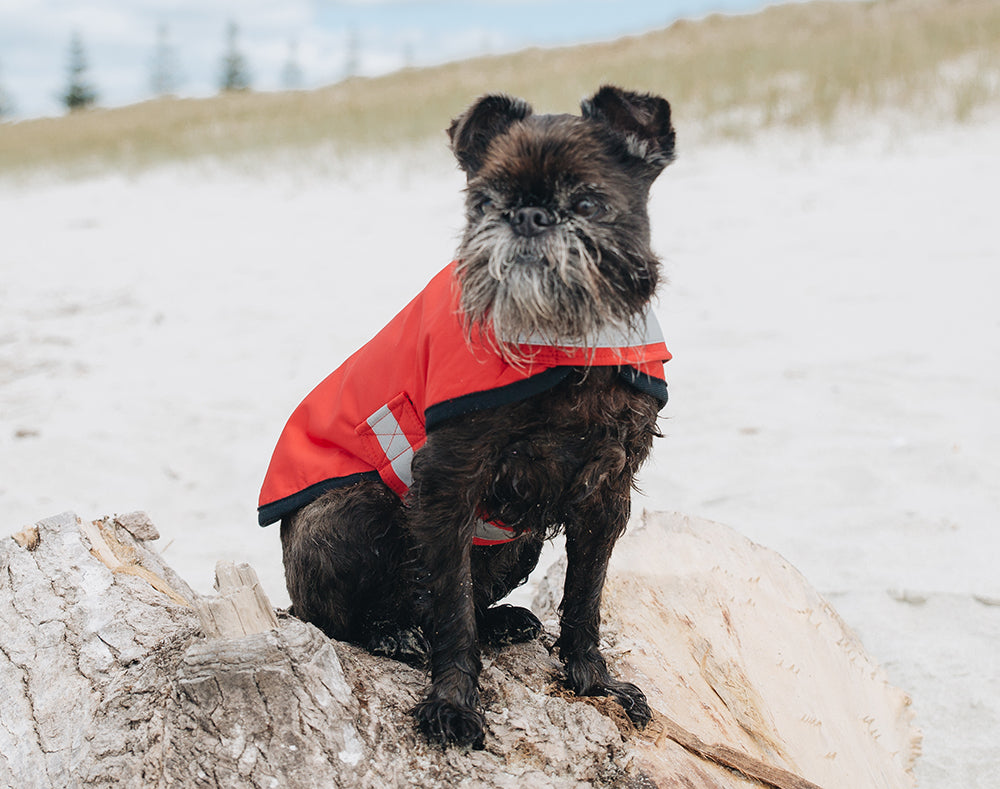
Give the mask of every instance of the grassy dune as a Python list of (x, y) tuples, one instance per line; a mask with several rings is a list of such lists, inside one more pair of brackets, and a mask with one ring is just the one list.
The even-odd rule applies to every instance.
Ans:
[(525, 97), (543, 111), (574, 111), (580, 98), (605, 81), (658, 92), (671, 99), (678, 122), (711, 134), (744, 136), (760, 128), (781, 124), (831, 127), (856, 113), (896, 107), (935, 121), (967, 120), (983, 107), (1000, 103), (1000, 4), (993, 0), (881, 0), (847, 3), (814, 2), (776, 7), (754, 15), (679, 22), (661, 31), (606, 43), (482, 58), (432, 68), (410, 70), (375, 79), (356, 79), (308, 92), (238, 94), (198, 100), (159, 100), (114, 110), (93, 110), (59, 118), (0, 125), (0, 173), (47, 167), (84, 172), (96, 167), (139, 168), (168, 160), (210, 156), (230, 157), (258, 151), (330, 144), (348, 150), (418, 142), (439, 134), (447, 120), (482, 92), (502, 91)]

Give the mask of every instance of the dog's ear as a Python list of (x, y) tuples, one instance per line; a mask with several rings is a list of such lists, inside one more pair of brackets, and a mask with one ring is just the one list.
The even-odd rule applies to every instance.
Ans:
[(674, 159), (675, 133), (671, 123), (671, 112), (669, 103), (659, 96), (632, 92), (612, 86), (604, 85), (593, 96), (580, 102), (583, 117), (603, 124), (610, 128), (624, 145), (626, 154), (644, 162), (653, 178)]
[(523, 100), (504, 95), (488, 95), (480, 98), (460, 116), (453, 120), (448, 130), (452, 149), (462, 168), (470, 178), (478, 171), (484, 162), (485, 154), (492, 140), (505, 131), (514, 123), (527, 117), (532, 114), (532, 107)]

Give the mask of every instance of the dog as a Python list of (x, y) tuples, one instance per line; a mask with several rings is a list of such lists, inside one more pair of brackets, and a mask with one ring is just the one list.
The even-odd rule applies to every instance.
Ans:
[(598, 647), (602, 588), (613, 547), (626, 526), (635, 476), (658, 434), (657, 417), (668, 396), (662, 366), (670, 357), (649, 306), (661, 274), (650, 241), (647, 204), (650, 186), (674, 156), (675, 135), (667, 100), (606, 85), (581, 103), (581, 114), (538, 115), (525, 101), (500, 94), (483, 96), (450, 124), (450, 146), (467, 178), (465, 229), (456, 257), (398, 316), (307, 396), (281, 433), (262, 488), (258, 515), (262, 526), (279, 520), (286, 579), (294, 614), (317, 625), (328, 635), (407, 662), (431, 666), (431, 687), (412, 713), (430, 741), (483, 748), (485, 724), (479, 697), (480, 643), (501, 645), (538, 637), (542, 624), (528, 609), (494, 604), (527, 580), (546, 538), (565, 531), (567, 568), (557, 644), (567, 686), (579, 695), (611, 695), (639, 728), (651, 718), (645, 696), (638, 686), (613, 678)]

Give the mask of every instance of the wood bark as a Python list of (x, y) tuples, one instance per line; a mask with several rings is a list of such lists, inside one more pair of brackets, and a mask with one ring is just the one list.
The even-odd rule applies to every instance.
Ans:
[[(432, 747), (419, 736), (408, 713), (426, 687), (426, 673), (328, 639), (312, 626), (273, 610), (250, 567), (219, 564), (215, 597), (199, 597), (152, 550), (157, 529), (140, 513), (87, 523), (66, 512), (0, 542), (0, 786), (251, 787), (587, 787), (910, 787), (917, 740), (904, 694), (891, 686), (829, 606), (780, 558), (718, 525), (663, 513), (645, 516), (620, 543), (604, 597), (605, 650), (617, 674), (644, 687), (656, 714), (646, 732), (636, 732), (614, 701), (576, 698), (559, 684), (560, 664), (551, 656), (552, 628), (539, 641), (484, 652), (481, 685), (488, 730), (485, 751)], [(544, 619), (554, 619), (558, 572), (541, 585), (535, 608)]]

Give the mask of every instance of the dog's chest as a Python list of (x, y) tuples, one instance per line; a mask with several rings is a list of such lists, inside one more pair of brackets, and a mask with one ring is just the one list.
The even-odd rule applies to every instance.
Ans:
[(482, 509), (491, 519), (520, 528), (541, 531), (572, 518), (575, 508), (609, 484), (619, 485), (626, 476), (628, 480), (648, 454), (655, 431), (656, 400), (621, 384), (615, 376), (592, 370), (586, 377), (581, 375), (561, 386), (480, 420), (485, 451), (492, 462), (484, 465), (478, 482), (483, 492)]

